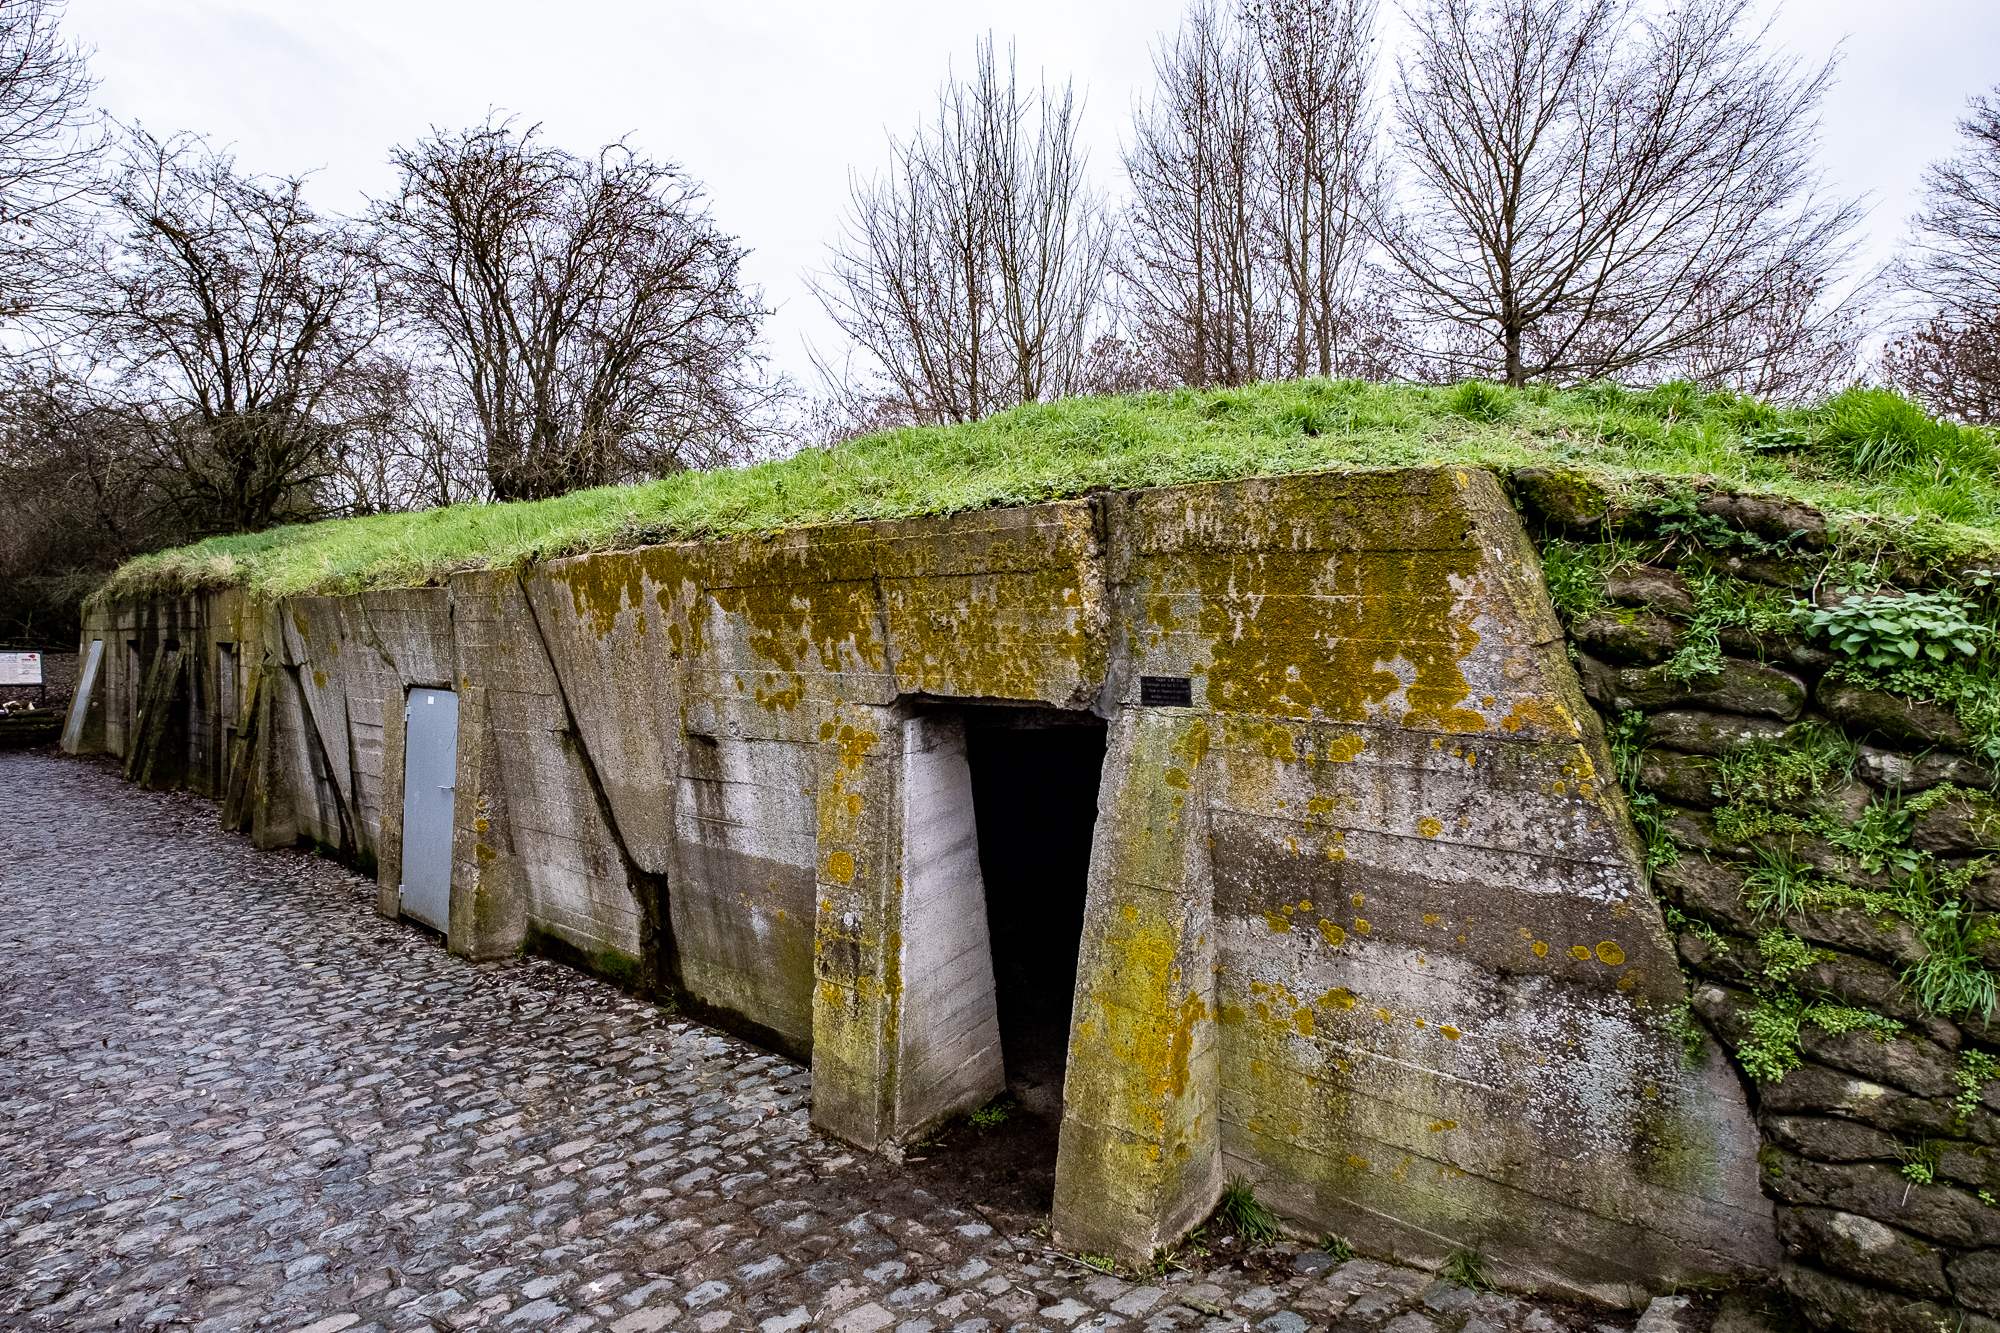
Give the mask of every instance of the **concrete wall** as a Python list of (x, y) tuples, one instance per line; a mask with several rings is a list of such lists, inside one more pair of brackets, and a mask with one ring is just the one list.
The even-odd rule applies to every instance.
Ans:
[[(528, 944), (686, 1005), (813, 1063), (815, 1123), (866, 1148), (904, 1141), (999, 1091), (1002, 1071), (964, 736), (957, 709), (1001, 701), (1096, 713), (1110, 721), (1073, 1013), (1054, 1223), (1063, 1244), (1142, 1260), (1205, 1216), (1227, 1177), (1241, 1173), (1298, 1225), (1413, 1259), (1474, 1247), (1511, 1279), (1606, 1299), (1775, 1265), (1771, 1212), (1756, 1185), (1756, 1131), (1723, 1061), (1688, 1069), (1671, 1022), (1682, 984), (1593, 713), (1584, 703), (1521, 525), (1490, 474), (1429, 468), (1174, 488), (959, 516), (821, 527), (741, 540), (600, 554), (453, 578), (448, 587), (251, 607), (229, 594), (99, 608), (85, 634), (190, 641), (259, 644), (254, 734), (236, 774), (209, 767), (202, 789), (242, 788), (234, 813), (271, 841), (307, 837), (379, 869), (384, 911), (397, 911), (402, 695), (415, 684), (461, 693), (450, 947), (483, 958)], [(1144, 677), (1187, 681), (1189, 706), (1148, 706)], [(160, 710), (153, 749), (193, 746)], [(138, 748), (130, 728), (105, 727), (114, 754)]]

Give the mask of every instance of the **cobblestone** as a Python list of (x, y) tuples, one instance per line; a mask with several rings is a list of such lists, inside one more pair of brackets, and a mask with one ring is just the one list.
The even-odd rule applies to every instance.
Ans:
[(372, 883), (303, 853), (259, 853), (217, 827), (212, 803), (127, 788), (107, 765), (27, 753), (0, 753), (0, 1324), (12, 1328), (386, 1333), (466, 1329), (630, 1333), (1018, 1333), (1121, 1329), (1129, 1333), (1531, 1330), (1632, 1324), (1434, 1283), (1426, 1273), (1291, 1247), (1123, 1281), (1056, 1252), (970, 1201), (934, 1198), (898, 1168), (810, 1131), (808, 1071), (541, 959), (474, 965), (447, 955), (432, 935), (376, 917)]

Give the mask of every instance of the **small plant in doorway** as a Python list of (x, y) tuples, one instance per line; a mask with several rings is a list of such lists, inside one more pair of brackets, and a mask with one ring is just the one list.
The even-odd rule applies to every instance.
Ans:
[(1357, 1256), (1351, 1245), (1340, 1236), (1329, 1233), (1322, 1238), (1321, 1245), (1322, 1250), (1336, 1260), (1343, 1263), (1353, 1261)]
[(1225, 1187), (1217, 1211), (1218, 1218), (1226, 1223), (1235, 1234), (1248, 1244), (1265, 1246), (1280, 1238), (1278, 1219), (1273, 1211), (1255, 1198), (1252, 1185), (1241, 1176), (1231, 1178)]
[(998, 1099), (971, 1113), (967, 1120), (973, 1127), (982, 1131), (994, 1129), (1005, 1123), (1015, 1108), (1014, 1102), (1006, 1099)]

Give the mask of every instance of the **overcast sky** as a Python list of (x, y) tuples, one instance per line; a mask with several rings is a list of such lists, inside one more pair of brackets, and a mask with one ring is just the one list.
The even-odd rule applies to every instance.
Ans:
[[(353, 211), (391, 187), (385, 152), (436, 125), (455, 129), (482, 120), (491, 106), (543, 124), (550, 141), (580, 152), (621, 136), (654, 154), (678, 160), (708, 187), (716, 218), (754, 250), (747, 270), (779, 312), (766, 327), (774, 363), (810, 380), (802, 339), (839, 346), (800, 275), (822, 262), (823, 245), (839, 228), (850, 168), (874, 173), (886, 162), (885, 131), (907, 134), (951, 64), (966, 69), (977, 33), (1015, 39), (1023, 73), (1073, 79), (1089, 98), (1084, 127), (1100, 183), (1119, 184), (1117, 149), (1134, 97), (1150, 83), (1150, 47), (1181, 13), (1179, 0), (1018, 0), (1011, 4), (892, 0), (837, 3), (754, 0), (702, 3), (470, 0), (71, 0), (67, 29), (94, 51), (100, 105), (157, 133), (196, 130), (234, 148), (243, 169), (318, 173), (310, 195), (323, 210)], [(1823, 158), (1834, 189), (1872, 196), (1871, 247), (1884, 255), (1902, 230), (1924, 162), (1949, 151), (1966, 97), (2000, 82), (2000, 4), (1992, 0), (1793, 0), (1776, 17), (1776, 42), (1815, 61), (1842, 45), (1841, 78), (1825, 110)]]

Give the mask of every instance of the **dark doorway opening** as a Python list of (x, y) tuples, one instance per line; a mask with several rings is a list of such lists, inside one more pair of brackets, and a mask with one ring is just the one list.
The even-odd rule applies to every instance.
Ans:
[(1107, 734), (1104, 721), (1092, 715), (1025, 707), (967, 706), (963, 712), (1008, 1096), (1015, 1106), (1003, 1123), (982, 1129), (960, 1121), (949, 1129), (927, 1160), (979, 1194), (984, 1208), (1038, 1220), (1052, 1208), (1065, 1070), (1090, 855)]
[(998, 1013), (1009, 1092), (1024, 1109), (1059, 1118), (1091, 845), (1096, 823), (1098, 791), (1107, 731), (1101, 719), (1026, 709), (967, 709), (967, 738), (982, 872), (995, 971)]

